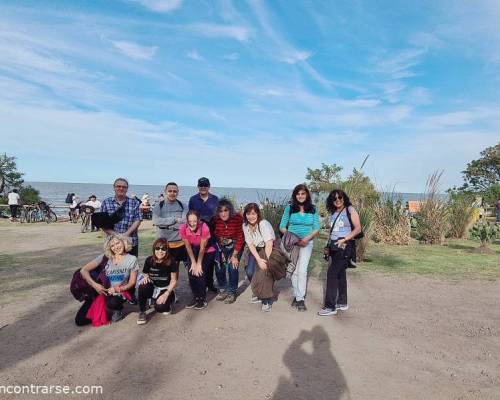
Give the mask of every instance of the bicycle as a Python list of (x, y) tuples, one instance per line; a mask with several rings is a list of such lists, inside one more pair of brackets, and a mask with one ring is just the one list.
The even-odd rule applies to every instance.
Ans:
[(29, 214), (31, 222), (41, 222), (45, 221), (46, 223), (57, 222), (57, 215), (51, 210), (49, 205), (43, 201), (40, 201), (34, 209)]
[(82, 218), (81, 231), (83, 234), (87, 231), (92, 229), (92, 224), (91, 217), (92, 215), (95, 211), (94, 207), (86, 205), (82, 205), (80, 209), (80, 214)]
[(78, 223), (79, 215), (78, 211), (77, 213), (77, 208), (70, 208), (69, 214), (70, 222), (75, 224)]

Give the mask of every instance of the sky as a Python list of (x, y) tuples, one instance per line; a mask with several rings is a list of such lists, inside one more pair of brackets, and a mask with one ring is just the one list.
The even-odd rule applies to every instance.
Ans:
[(16, 156), (19, 169), (25, 173), (25, 180), (108, 183), (123, 175), (136, 184), (162, 184), (173, 180), (182, 185), (195, 185), (200, 176), (208, 176), (215, 187), (291, 188), (304, 180), (308, 167), (319, 168), (321, 163), (343, 165), (345, 177), (369, 155), (364, 171), (381, 190), (394, 189), (401, 192), (422, 192), (429, 174), (443, 169), (442, 190), (462, 183), (461, 172), (484, 149), (500, 141), (500, 1), (398, 1), (317, 0), (303, 1), (273, 0), (204, 0), (0, 1), (0, 152)]

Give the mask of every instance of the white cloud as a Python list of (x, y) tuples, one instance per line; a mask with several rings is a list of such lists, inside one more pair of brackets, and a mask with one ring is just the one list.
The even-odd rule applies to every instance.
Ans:
[(119, 51), (126, 56), (136, 60), (151, 60), (157, 52), (158, 48), (157, 46), (142, 46), (136, 43), (128, 41), (116, 41), (110, 40), (113, 46)]
[(179, 9), (182, 5), (183, 0), (133, 0), (138, 2), (150, 10), (157, 12), (164, 13), (168, 13), (173, 11)]
[(245, 42), (249, 40), (251, 32), (250, 29), (244, 26), (228, 25), (224, 25), (205, 23), (196, 23), (192, 24), (183, 25), (183, 29), (187, 30), (193, 33), (203, 36), (213, 38), (228, 38), (237, 40), (243, 42)]
[(195, 50), (191, 50), (193, 51), (188, 51), (186, 54), (187, 57), (194, 60), (198, 61), (202, 61), (205, 59)]
[(298, 62), (305, 61), (311, 57), (312, 53), (308, 51), (304, 51), (293, 49), (287, 49), (279, 56), (279, 60), (289, 64), (295, 64)]
[(233, 61), (237, 60), (239, 58), (239, 54), (235, 52), (227, 54), (226, 54), (222, 57), (225, 59)]

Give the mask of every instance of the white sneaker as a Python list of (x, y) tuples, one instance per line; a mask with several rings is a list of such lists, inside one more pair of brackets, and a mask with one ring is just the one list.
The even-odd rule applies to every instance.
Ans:
[(270, 312), (272, 308), (272, 304), (268, 303), (263, 303), (261, 309), (262, 312)]
[(326, 316), (335, 315), (337, 314), (337, 310), (334, 310), (330, 308), (324, 307), (317, 313), (320, 316)]
[(349, 307), (348, 308), (348, 304), (336, 304), (336, 308), (339, 310), (343, 311), (347, 311)]
[(256, 304), (261, 303), (261, 301), (258, 297), (254, 296), (253, 295), (250, 301), (251, 304)]

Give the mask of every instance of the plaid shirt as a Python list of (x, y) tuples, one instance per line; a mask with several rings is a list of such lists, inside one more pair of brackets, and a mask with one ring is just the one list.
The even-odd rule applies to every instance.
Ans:
[[(138, 221), (142, 221), (142, 216), (139, 210), (140, 203), (137, 200), (127, 197), (124, 206), (125, 213), (124, 214), (124, 218), (119, 222), (114, 225), (113, 230), (118, 233), (122, 234), (126, 232), (134, 222)], [(102, 202), (101, 207), (101, 212), (105, 212), (111, 214), (117, 210), (121, 206), (114, 197), (109, 197)], [(138, 245), (138, 235), (137, 230), (131, 235), (132, 241), (132, 245), (134, 246)]]

